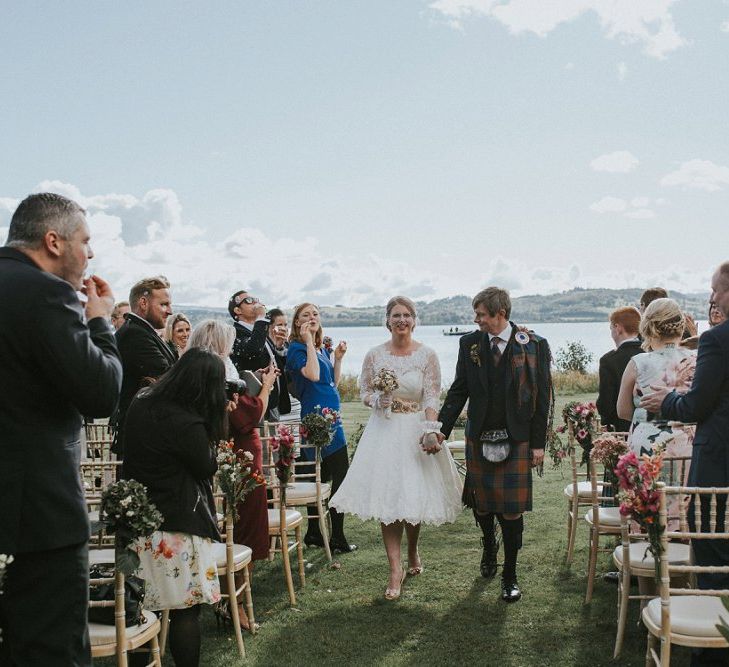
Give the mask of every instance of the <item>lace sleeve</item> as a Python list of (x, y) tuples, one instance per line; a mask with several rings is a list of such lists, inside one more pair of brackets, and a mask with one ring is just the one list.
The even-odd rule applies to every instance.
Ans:
[(439, 361), (436, 353), (429, 348), (424, 371), (423, 382), (423, 409), (431, 408), (437, 412), (440, 406), (441, 382), (441, 371)]
[(372, 383), (375, 372), (375, 357), (374, 348), (367, 352), (363, 361), (362, 369), (359, 380), (360, 386), (360, 396), (364, 404), (370, 407), (374, 407), (378, 394), (372, 387)]

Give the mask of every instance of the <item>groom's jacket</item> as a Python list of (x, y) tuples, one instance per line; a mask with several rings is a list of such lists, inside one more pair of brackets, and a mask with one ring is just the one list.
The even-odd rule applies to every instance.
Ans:
[[(507, 430), (513, 442), (528, 442), (531, 449), (545, 449), (552, 403), (551, 356), (547, 340), (531, 332), (522, 332), (512, 323), (512, 333), (499, 364), (506, 364), (506, 377), (502, 389), (505, 393), (506, 421)], [(468, 400), (466, 437), (477, 441), (484, 429), (489, 403), (489, 386), (487, 366), (491, 352), (489, 344), (488, 334), (477, 331), (461, 337), (455, 378), (448, 392), (438, 418), (443, 424), (441, 431), (448, 438), (455, 422)], [(518, 338), (528, 337), (527, 342), (520, 342), (514, 337), (519, 332)]]

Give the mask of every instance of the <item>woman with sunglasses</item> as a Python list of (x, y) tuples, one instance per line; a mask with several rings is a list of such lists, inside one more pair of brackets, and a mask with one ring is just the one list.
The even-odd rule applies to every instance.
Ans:
[[(286, 371), (290, 374), (300, 401), (302, 417), (315, 411), (316, 407), (340, 410), (340, 397), (336, 387), (340, 379), (342, 358), (346, 352), (346, 342), (341, 341), (334, 351), (334, 363), (322, 350), (323, 333), (320, 321), (319, 309), (312, 303), (304, 303), (297, 306), (294, 312), (292, 330), (286, 364)], [(340, 422), (330, 444), (322, 449), (322, 480), (331, 482), (333, 495), (337, 490), (346, 476), (349, 465), (345, 435)], [(330, 508), (332, 531), (330, 550), (346, 553), (356, 550), (356, 545), (349, 543), (344, 534), (344, 515)], [(323, 546), (323, 540), (317, 520), (310, 518), (317, 511), (312, 507), (308, 507), (309, 518), (305, 540), (306, 546)], [(314, 457), (311, 449), (303, 449), (302, 456), (310, 461)]]

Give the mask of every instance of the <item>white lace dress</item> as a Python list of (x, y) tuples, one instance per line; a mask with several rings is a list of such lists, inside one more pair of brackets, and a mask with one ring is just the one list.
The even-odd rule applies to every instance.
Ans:
[(361, 396), (366, 405), (374, 405), (377, 394), (372, 385), (373, 379), (382, 368), (396, 372), (399, 388), (392, 393), (393, 399), (419, 403), (420, 409), (411, 413), (391, 412), (378, 408), (373, 409), (345, 478), (329, 505), (341, 512), (354, 514), (363, 519), (376, 519), (386, 524), (401, 520), (413, 524), (423, 523), (436, 525), (455, 521), (462, 509), (461, 501), (462, 483), (449, 451), (445, 447), (436, 454), (429, 455), (421, 449), (420, 439), (426, 429), (425, 408), (438, 410), (441, 385), (440, 366), (435, 351), (423, 345), (408, 356), (394, 356), (389, 351), (387, 343), (370, 350), (365, 357), (360, 382)]

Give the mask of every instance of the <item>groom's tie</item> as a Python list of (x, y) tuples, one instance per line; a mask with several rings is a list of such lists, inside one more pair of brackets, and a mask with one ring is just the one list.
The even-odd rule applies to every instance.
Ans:
[(493, 357), (495, 367), (499, 364), (502, 354), (499, 345), (502, 339), (496, 336), (492, 338), (491, 350)]

